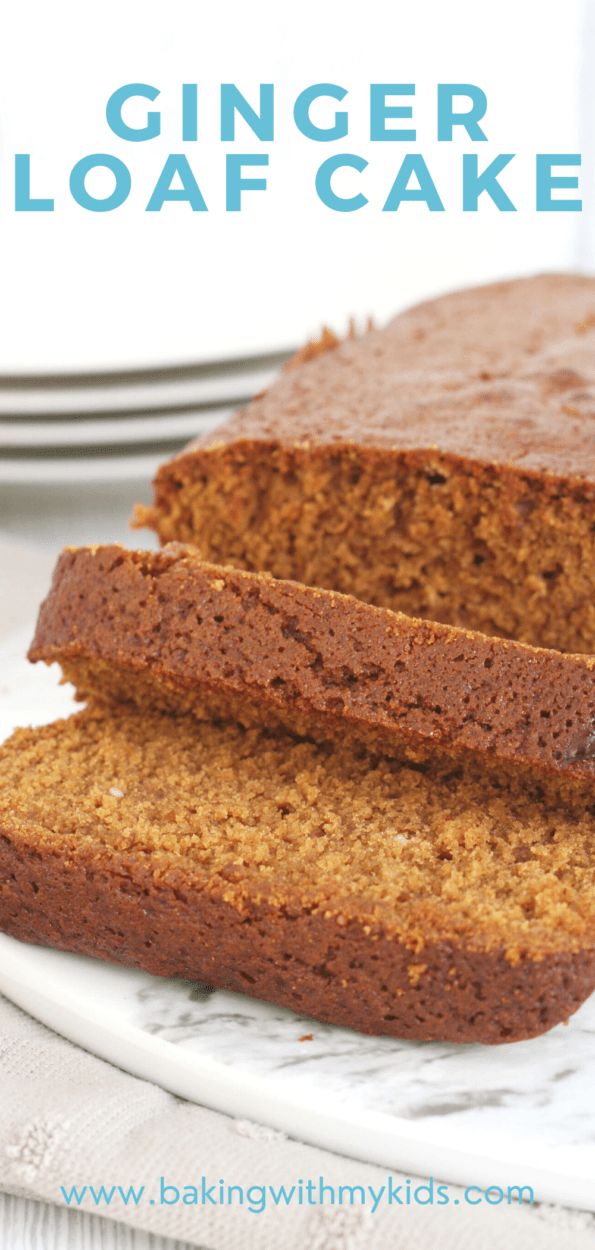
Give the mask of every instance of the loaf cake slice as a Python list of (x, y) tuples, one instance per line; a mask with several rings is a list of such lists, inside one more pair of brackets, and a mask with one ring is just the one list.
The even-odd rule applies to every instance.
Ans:
[(159, 553), (131, 551), (118, 546), (66, 549), (59, 559), (50, 593), (41, 609), (29, 658), (59, 663), (82, 699), (132, 701), (136, 706), (194, 713), (197, 717), (239, 721), (245, 725), (278, 726), (319, 741), (350, 739), (393, 756), (470, 753), (498, 767), (515, 765), (591, 784), (595, 774), (595, 657), (565, 655), (409, 617), (340, 594), (203, 562), (192, 548), (172, 544)]
[(570, 275), (546, 275), (457, 292), (402, 313), (386, 327), (333, 347), (332, 335), (321, 345), (332, 349), (310, 353), (219, 430), (198, 440), (157, 473), (154, 507), (137, 509), (136, 524), (153, 526), (162, 541), (194, 542), (205, 559), (350, 593), (369, 602), (414, 615), (569, 652), (595, 653), (595, 279)]
[(337, 745), (325, 746), (263, 731), (116, 706), (112, 711), (91, 709), (42, 728), (18, 730), (0, 750), (0, 928), (22, 940), (102, 957), (162, 975), (179, 975), (271, 1000), (316, 1018), (368, 1032), (407, 1038), (495, 1043), (535, 1036), (569, 1016), (595, 987), (595, 895), (592, 864), (593, 814), (583, 803), (560, 805), (533, 788), (485, 777), (470, 765), (400, 763)]

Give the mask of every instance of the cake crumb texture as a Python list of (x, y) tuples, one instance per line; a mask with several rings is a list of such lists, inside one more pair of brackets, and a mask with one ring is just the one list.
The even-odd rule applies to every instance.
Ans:
[(22, 939), (98, 955), (167, 975), (183, 975), (264, 997), (323, 1019), (368, 1031), (403, 1036), (494, 1042), (532, 1035), (569, 1016), (595, 985), (593, 938), (595, 911), (592, 866), (593, 812), (581, 802), (561, 804), (513, 782), (499, 783), (473, 767), (394, 762), (359, 749), (319, 745), (282, 734), (128, 709), (88, 710), (40, 729), (19, 730), (0, 751), (0, 925)]
[(421, 305), (395, 318), (390, 324), (305, 359), (217, 431), (201, 438), (157, 472), (154, 507), (138, 511), (137, 524), (151, 524), (162, 541), (194, 542), (205, 559), (349, 593), (369, 602), (413, 615), (568, 652), (595, 653), (595, 278), (552, 274), (461, 291)]

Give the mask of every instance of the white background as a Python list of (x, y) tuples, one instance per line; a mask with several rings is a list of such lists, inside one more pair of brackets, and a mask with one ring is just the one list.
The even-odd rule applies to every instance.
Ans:
[[(534, 213), (534, 152), (577, 151), (589, 140), (589, 102), (580, 119), (580, 86), (591, 77), (586, 34), (590, 2), (550, 0), (393, 0), (302, 0), (294, 6), (280, 0), (104, 0), (99, 4), (68, 0), (4, 0), (0, 30), (0, 372), (205, 358), (297, 343), (325, 322), (341, 330), (350, 314), (381, 319), (419, 297), (455, 286), (518, 272), (576, 266), (586, 254), (586, 213), (595, 211), (587, 154), (583, 171), (585, 215)], [(481, 159), (512, 151), (519, 154), (503, 180), (520, 211), (503, 215), (487, 202), (477, 214), (461, 213), (461, 152), (474, 149), (463, 134), (450, 144), (436, 142), (436, 84), (440, 81), (472, 81), (488, 94), (487, 143), (475, 145)], [(417, 143), (435, 177), (448, 211), (438, 215), (415, 203), (390, 214), (380, 212), (407, 144), (368, 142), (368, 88), (372, 82), (414, 82)], [(87, 213), (71, 200), (67, 185), (74, 161), (92, 151), (113, 152), (131, 167), (134, 187), (128, 203), (111, 214)], [(293, 100), (302, 87), (319, 80), (332, 80), (349, 89), (350, 137), (337, 143), (313, 144), (297, 132), (292, 119)], [(218, 87), (233, 81), (256, 103), (261, 80), (277, 84), (276, 141), (264, 146), (245, 128), (234, 149), (218, 140)], [(116, 139), (105, 122), (105, 102), (116, 86), (136, 79), (161, 88), (162, 137), (135, 145)], [(319, 162), (339, 149), (357, 152), (371, 162), (362, 180), (371, 203), (359, 213), (336, 214), (317, 201), (313, 179)], [(169, 204), (157, 215), (142, 211), (168, 152), (186, 152), (210, 210), (194, 214), (187, 204)], [(269, 190), (248, 194), (241, 215), (224, 212), (224, 163), (226, 150), (270, 151)], [(56, 212), (14, 214), (12, 164), (15, 151), (33, 153), (33, 193), (55, 197)], [(181, 83), (199, 83), (200, 141), (182, 145), (179, 124)]]
[[(455, 286), (515, 273), (587, 265), (593, 256), (595, 92), (591, 89), (594, 0), (315, 0), (159, 0), (4, 0), (0, 12), (0, 374), (228, 356), (298, 343), (326, 322), (341, 330), (349, 315), (385, 317), (413, 300)], [(125, 540), (132, 486), (73, 489), (4, 489), (0, 517), (7, 537), (43, 540), (52, 548), (69, 541)], [(518, 161), (505, 182), (521, 211), (503, 216), (487, 205), (476, 215), (461, 213), (459, 171), (464, 142), (435, 143), (435, 83), (461, 80), (478, 83), (488, 94), (485, 152), (516, 151)], [(225, 215), (223, 171), (226, 147), (217, 138), (218, 86), (232, 80), (250, 97), (262, 80), (277, 84), (277, 139), (270, 149), (269, 191), (249, 197), (242, 215)], [(417, 145), (434, 173), (448, 211), (436, 215), (415, 204), (390, 215), (380, 211), (405, 145), (369, 144), (366, 133), (368, 84), (373, 81), (416, 82)], [(0, 1196), (0, 1250), (146, 1250), (167, 1244), (87, 1217)], [(113, 151), (134, 170), (131, 202), (113, 214), (87, 214), (68, 195), (68, 174), (76, 159), (93, 150)], [(290, 119), (294, 97), (303, 87), (317, 80), (334, 80), (349, 89), (350, 139), (339, 144), (314, 145), (297, 134)], [(116, 86), (137, 79), (160, 87), (164, 121), (162, 138), (145, 144), (122, 144), (110, 133), (104, 119), (105, 102)], [(532, 178), (535, 151), (584, 151), (584, 214), (535, 214)], [(365, 182), (371, 205), (358, 214), (334, 215), (316, 200), (312, 184), (317, 164), (335, 150), (353, 150), (371, 161)], [(167, 152), (183, 150), (189, 157), (211, 211), (199, 215), (173, 203), (156, 216), (142, 211)], [(33, 153), (34, 193), (56, 198), (55, 214), (13, 214), (12, 158), (16, 151)], [(178, 128), (180, 83), (200, 83), (201, 141), (182, 147)], [(260, 151), (260, 144), (245, 132), (245, 151)]]

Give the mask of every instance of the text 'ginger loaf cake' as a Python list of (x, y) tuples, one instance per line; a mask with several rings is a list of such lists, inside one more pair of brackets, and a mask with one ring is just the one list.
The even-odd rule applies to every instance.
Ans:
[(385, 327), (304, 358), (220, 429), (200, 439), (157, 473), (154, 507), (137, 509), (137, 524), (151, 524), (162, 541), (194, 542), (205, 559), (353, 594), (366, 601), (414, 615), (569, 652), (595, 653), (595, 279), (570, 275), (546, 275), (457, 292), (404, 312)]

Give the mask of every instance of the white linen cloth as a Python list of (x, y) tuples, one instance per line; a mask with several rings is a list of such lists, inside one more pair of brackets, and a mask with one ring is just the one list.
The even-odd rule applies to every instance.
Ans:
[[(65, 1206), (59, 1186), (144, 1184), (148, 1193), (158, 1193), (161, 1175), (176, 1185), (199, 1185), (201, 1175), (230, 1184), (286, 1185), (297, 1178), (323, 1178), (330, 1185), (373, 1185), (376, 1189), (386, 1181), (387, 1171), (289, 1140), (278, 1132), (190, 1104), (85, 1052), (39, 1024), (5, 999), (0, 998), (0, 1190)], [(211, 1250), (348, 1250), (502, 1250), (558, 1250), (570, 1244), (574, 1250), (594, 1250), (595, 1216), (547, 1207), (383, 1206), (374, 1213), (362, 1206), (294, 1206), (251, 1213), (243, 1206), (126, 1206), (119, 1198), (102, 1211), (87, 1201), (80, 1209)], [(451, 1186), (451, 1197), (462, 1193)]]

